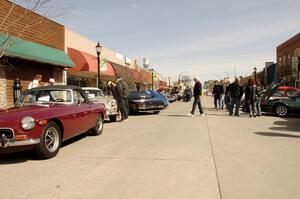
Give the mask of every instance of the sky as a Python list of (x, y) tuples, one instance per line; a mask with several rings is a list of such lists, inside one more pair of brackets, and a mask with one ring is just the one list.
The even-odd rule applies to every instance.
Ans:
[(261, 71), (267, 61), (276, 62), (276, 47), (291, 37), (300, 32), (300, 0), (294, 0), (188, 0), (184, 1), (172, 0), (56, 0), (52, 0), (51, 5), (63, 8), (67, 11), (64, 15), (58, 16), (54, 20), (87, 37), (123, 55), (132, 59), (137, 59), (141, 66), (143, 57), (149, 58), (150, 67), (161, 73), (164, 78), (177, 79), (179, 74), (186, 71), (190, 75), (198, 75), (201, 80), (218, 79), (228, 75), (232, 78), (236, 76), (251, 74), (254, 67)]

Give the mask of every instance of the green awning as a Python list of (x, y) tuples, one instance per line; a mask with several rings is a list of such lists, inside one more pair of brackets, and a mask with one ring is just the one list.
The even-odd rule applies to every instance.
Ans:
[[(75, 65), (72, 61), (66, 54), (64, 51), (56, 49), (35, 43), (12, 37), (9, 38), (9, 43), (12, 44), (5, 52), (4, 55), (12, 57), (16, 57), (39, 62), (65, 67), (74, 67)], [(3, 35), (0, 35), (0, 48), (1, 52), (4, 44), (7, 39), (7, 37)]]

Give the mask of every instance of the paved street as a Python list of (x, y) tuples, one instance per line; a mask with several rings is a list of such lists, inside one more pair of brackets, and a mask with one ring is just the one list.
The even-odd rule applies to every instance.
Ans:
[[(300, 118), (292, 117), (286, 119), (270, 116), (263, 116), (259, 118), (250, 118), (245, 113), (238, 117), (229, 117), (225, 111), (216, 111), (210, 108), (206, 108), (206, 116), (202, 118), (197, 110), (195, 118), (186, 117), (191, 108), (191, 103), (177, 102), (172, 104), (158, 115), (146, 114), (131, 116), (128, 122), (118, 123), (106, 123), (103, 134), (97, 137), (89, 136), (82, 136), (66, 143), (55, 158), (47, 160), (38, 160), (28, 152), (1, 156), (0, 163), (1, 180), (0, 193), (0, 198), (84, 198), (165, 199), (169, 198), (230, 199), (295, 199), (300, 197), (299, 185), (300, 179)], [(211, 107), (211, 98), (206, 97), (203, 102), (207, 107)]]

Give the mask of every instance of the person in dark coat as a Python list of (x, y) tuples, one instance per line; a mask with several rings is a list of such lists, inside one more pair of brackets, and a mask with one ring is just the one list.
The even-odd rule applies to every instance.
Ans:
[(249, 108), (250, 113), (249, 117), (256, 117), (257, 111), (256, 107), (257, 97), (257, 87), (254, 79), (252, 78), (251, 77), (248, 81), (248, 84), (245, 90), (245, 100)]
[(229, 115), (233, 115), (233, 111), (235, 106), (235, 111), (234, 115), (237, 116), (239, 116), (239, 113), (240, 99), (242, 95), (242, 91), (243, 93), (241, 86), (239, 84), (239, 80), (237, 77), (234, 82), (229, 85), (228, 90), (229, 93), (231, 98), (231, 104), (229, 110)]
[(214, 86), (213, 89), (214, 101), (215, 109), (221, 109), (221, 94), (222, 96), (224, 89), (223, 91), (223, 86), (218, 82), (220, 81), (216, 81)]
[(200, 81), (199, 82), (199, 77), (194, 77), (194, 81), (195, 83), (193, 91), (194, 95), (194, 100), (191, 113), (188, 114), (188, 116), (193, 117), (194, 115), (195, 110), (197, 105), (198, 105), (201, 116), (205, 116), (204, 115), (203, 107), (202, 106), (200, 97), (202, 96), (202, 85)]
[(120, 77), (117, 77), (116, 90), (116, 98), (118, 105), (119, 109), (121, 113), (122, 118), (121, 121), (127, 121), (128, 119), (129, 110), (128, 103), (128, 99), (129, 91), (127, 83)]

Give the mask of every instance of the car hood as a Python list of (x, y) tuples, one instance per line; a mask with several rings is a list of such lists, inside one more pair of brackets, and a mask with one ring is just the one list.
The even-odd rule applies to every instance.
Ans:
[(27, 106), (8, 108), (10, 109), (0, 111), (0, 123), (8, 121), (20, 121), (23, 117), (28, 116), (36, 117), (45, 113), (49, 111), (49, 107), (52, 106), (56, 106), (54, 105), (25, 105)]
[(90, 101), (94, 103), (101, 103), (105, 105), (107, 108), (108, 106), (108, 100), (106, 98), (102, 97), (93, 97), (95, 98), (90, 98)]
[(268, 87), (265, 93), (263, 94), (262, 99), (263, 100), (267, 100), (277, 91), (279, 86), (279, 82), (277, 81), (275, 81), (271, 83)]

